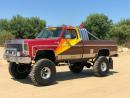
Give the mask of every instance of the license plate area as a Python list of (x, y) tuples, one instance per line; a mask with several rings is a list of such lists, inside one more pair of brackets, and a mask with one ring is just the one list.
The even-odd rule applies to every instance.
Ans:
[(16, 49), (6, 49), (5, 52), (5, 54), (7, 57), (12, 56), (16, 56), (17, 52)]

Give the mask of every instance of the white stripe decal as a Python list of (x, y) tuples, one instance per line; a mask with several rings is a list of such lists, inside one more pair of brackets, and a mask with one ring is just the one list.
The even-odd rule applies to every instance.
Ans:
[[(69, 59), (67, 60), (72, 59), (77, 59), (88, 58), (92, 58), (96, 57), (97, 53), (91, 53), (93, 54), (89, 53), (91, 54), (83, 54), (69, 55), (58, 55), (58, 60), (62, 60), (65, 59), (63, 60)], [(119, 52), (115, 51), (111, 51), (110, 54), (110, 56), (113, 55), (117, 54)]]
[(61, 60), (66, 59), (78, 59), (87, 58), (91, 58), (96, 56), (96, 54), (78, 54), (74, 55), (58, 55), (58, 60), (60, 60), (63, 59)]

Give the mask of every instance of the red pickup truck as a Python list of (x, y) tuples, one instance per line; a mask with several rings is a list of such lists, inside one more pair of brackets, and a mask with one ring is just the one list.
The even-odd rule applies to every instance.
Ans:
[(52, 84), (55, 80), (56, 73), (56, 69), (55, 66), (58, 65), (69, 65), (69, 68), (71, 72), (76, 73), (80, 73), (83, 69), (85, 65), (88, 68), (93, 67), (94, 74), (97, 76), (104, 76), (108, 75), (109, 71), (109, 69), (113, 69), (113, 61), (111, 57), (117, 56), (117, 45), (115, 42), (106, 40), (101, 40), (99, 39), (95, 36), (87, 31), (86, 29), (82, 28), (78, 28), (70, 26), (63, 26), (61, 27), (53, 27), (47, 28), (41, 31), (35, 39), (22, 39), (12, 40), (6, 41), (5, 46), (5, 50), (4, 57), (9, 63), (9, 71), (12, 77), (16, 79), (23, 79), (27, 77), (29, 75), (33, 81), (34, 85), (47, 85)]

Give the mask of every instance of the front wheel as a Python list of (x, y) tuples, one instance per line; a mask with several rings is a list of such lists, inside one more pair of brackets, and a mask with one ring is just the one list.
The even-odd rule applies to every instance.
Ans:
[(22, 79), (26, 78), (29, 74), (31, 70), (31, 65), (29, 64), (20, 64), (12, 63), (12, 61), (9, 65), (9, 72), (12, 77), (16, 79)]
[(35, 65), (34, 65), (30, 75), (32, 82), (33, 80), (34, 85), (39, 86), (44, 86), (52, 84), (55, 80), (56, 72), (55, 64), (51, 61), (47, 59), (42, 59), (38, 61), (37, 61)]
[(98, 57), (94, 64), (93, 68), (94, 72), (95, 75), (98, 76), (107, 76), (109, 72), (109, 63), (108, 59), (104, 56), (99, 56), (101, 57)]

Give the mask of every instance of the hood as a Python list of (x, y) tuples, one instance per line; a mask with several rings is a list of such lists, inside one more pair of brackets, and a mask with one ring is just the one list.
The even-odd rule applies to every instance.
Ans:
[(22, 39), (17, 39), (13, 40), (8, 40), (4, 43), (7, 44), (23, 44), (24, 42), (24, 40)]

